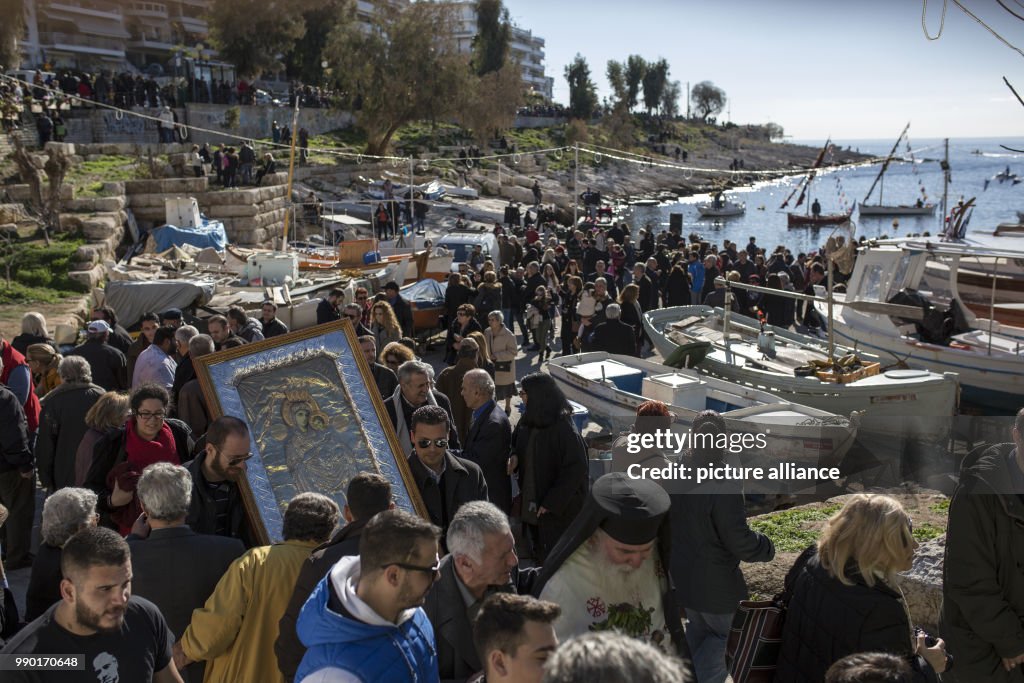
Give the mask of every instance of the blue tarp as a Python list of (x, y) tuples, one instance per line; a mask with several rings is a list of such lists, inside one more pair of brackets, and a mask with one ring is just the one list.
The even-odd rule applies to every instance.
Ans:
[(196, 228), (182, 228), (168, 224), (154, 229), (151, 233), (155, 241), (155, 246), (158, 253), (183, 244), (193, 245), (200, 249), (211, 247), (220, 253), (226, 249), (227, 237), (223, 223), (218, 220), (204, 219), (204, 224)]

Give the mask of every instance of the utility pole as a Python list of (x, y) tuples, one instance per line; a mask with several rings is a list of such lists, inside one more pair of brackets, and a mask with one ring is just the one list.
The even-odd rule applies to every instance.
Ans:
[(940, 234), (944, 234), (946, 227), (946, 221), (948, 214), (948, 186), (950, 181), (951, 171), (949, 164), (949, 152), (948, 154), (949, 141), (947, 137), (944, 141), (945, 154), (944, 159), (941, 165), (944, 175), (944, 185), (942, 203), (942, 211), (940, 217), (940, 224), (939, 228)]
[(575, 230), (578, 223), (578, 168), (579, 164), (578, 157), (579, 148), (578, 143), (574, 143), (574, 163), (573, 186), (573, 206), (574, 210), (573, 217), (573, 230)]
[(687, 120), (689, 120), (691, 116), (690, 99), (690, 82), (688, 81), (686, 85), (686, 89), (687, 95), (686, 94), (687, 112)]

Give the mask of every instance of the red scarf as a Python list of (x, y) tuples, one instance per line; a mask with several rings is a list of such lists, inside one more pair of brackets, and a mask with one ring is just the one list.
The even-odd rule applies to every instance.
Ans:
[[(125, 443), (126, 460), (112, 469), (107, 477), (108, 488), (113, 492), (115, 480), (122, 490), (134, 492), (141, 473), (148, 465), (159, 462), (168, 462), (180, 466), (180, 459), (177, 452), (175, 439), (169, 426), (165, 421), (154, 440), (146, 440), (137, 433), (134, 417), (126, 422)], [(123, 507), (112, 511), (111, 519), (118, 524), (120, 533), (124, 536), (130, 532), (132, 526), (142, 511), (136, 495), (131, 502)]]

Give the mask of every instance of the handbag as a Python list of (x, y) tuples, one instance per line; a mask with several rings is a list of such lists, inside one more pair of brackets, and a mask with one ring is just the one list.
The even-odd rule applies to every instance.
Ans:
[[(791, 594), (788, 588), (772, 599), (759, 601), (741, 600), (734, 614), (726, 645), (726, 663), (733, 683), (770, 683), (774, 680), (782, 641), (784, 621)], [(814, 553), (806, 550), (797, 560), (792, 570), (794, 581)]]
[(494, 364), (496, 372), (511, 372), (512, 361), (495, 361)]
[(742, 600), (734, 614), (726, 645), (726, 660), (733, 683), (771, 683), (774, 679), (781, 644), (786, 605), (782, 601), (770, 600), (758, 601)]

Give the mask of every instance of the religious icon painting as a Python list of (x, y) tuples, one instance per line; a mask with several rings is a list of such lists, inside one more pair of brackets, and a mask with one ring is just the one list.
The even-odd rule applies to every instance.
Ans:
[(227, 414), (244, 420), (249, 427), (253, 457), (249, 461), (243, 495), (250, 524), (264, 543), (280, 541), (284, 507), (295, 494), (310, 491), (326, 494), (343, 507), (348, 484), (355, 475), (364, 471), (377, 472), (391, 481), (396, 507), (427, 517), (400, 445), (349, 321), (342, 320), (218, 352), (195, 360), (196, 371), (212, 418)]

